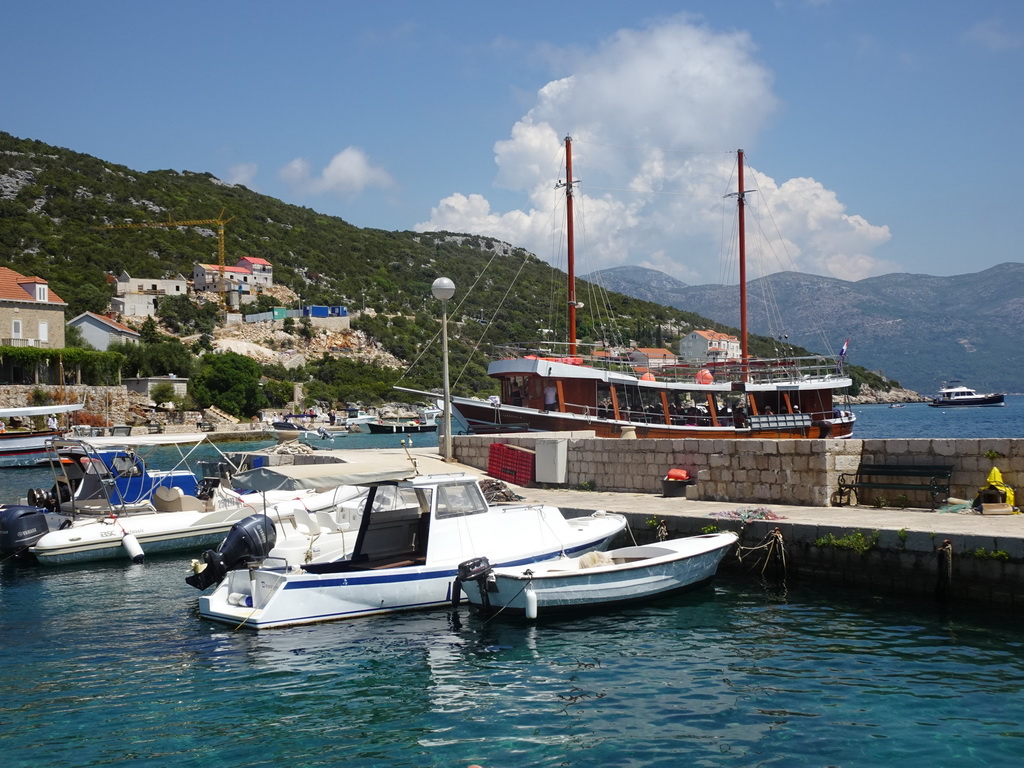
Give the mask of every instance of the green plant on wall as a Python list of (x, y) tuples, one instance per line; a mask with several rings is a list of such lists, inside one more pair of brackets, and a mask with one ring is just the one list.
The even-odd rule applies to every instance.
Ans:
[(815, 546), (822, 548), (844, 549), (853, 551), (859, 554), (863, 554), (876, 546), (879, 539), (879, 532), (875, 531), (870, 534), (866, 534), (861, 531), (853, 531), (838, 538), (830, 533), (814, 541)]

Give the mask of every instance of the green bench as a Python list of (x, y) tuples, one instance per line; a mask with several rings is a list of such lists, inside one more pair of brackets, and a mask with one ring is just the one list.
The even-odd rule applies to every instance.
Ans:
[(931, 496), (931, 508), (935, 510), (938, 497), (949, 497), (953, 465), (911, 465), (861, 464), (855, 474), (841, 474), (839, 480), (838, 500), (840, 504), (850, 503), (852, 494), (856, 494), (859, 500), (862, 491), (879, 490), (928, 491)]

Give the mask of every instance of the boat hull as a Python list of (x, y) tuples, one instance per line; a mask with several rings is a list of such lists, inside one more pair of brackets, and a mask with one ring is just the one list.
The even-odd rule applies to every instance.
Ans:
[(663, 439), (707, 438), (714, 439), (741, 439), (750, 438), (773, 439), (808, 439), (847, 438), (853, 435), (854, 417), (810, 421), (805, 425), (784, 426), (764, 429), (754, 429), (729, 425), (688, 425), (641, 422), (603, 418), (594, 415), (544, 411), (521, 407), (498, 405), (466, 398), (453, 398), (453, 406), (471, 427), (467, 430), (474, 433), (588, 431), (594, 431), (597, 437), (614, 438), (632, 435), (638, 438)]
[(607, 553), (614, 562), (608, 565), (580, 568), (578, 560), (542, 563), (530, 568), (495, 568), (489, 577), (464, 587), (470, 603), (486, 612), (507, 611), (532, 618), (555, 615), (571, 610), (588, 610), (630, 604), (698, 587), (709, 582), (715, 575), (721, 560), (739, 538), (732, 532), (677, 539), (650, 545), (621, 548)]
[[(231, 571), (212, 593), (200, 597), (199, 610), (201, 617), (238, 627), (267, 629), (338, 620), (386, 613), (442, 607), (451, 603), (459, 562), (478, 554), (470, 536), (448, 545), (442, 562), (406, 566), (365, 570), (340, 570), (336, 572), (312, 572), (301, 567), (244, 569)], [(510, 565), (522, 564), (551, 559), (561, 551), (575, 555), (596, 549), (604, 549), (625, 526), (625, 519), (614, 515), (596, 515), (567, 521), (574, 532), (571, 541), (545, 541), (542, 527), (531, 534), (523, 516), (511, 507), (495, 514), (509, 517), (508, 526), (502, 525), (488, 536), (479, 531), (476, 538), (489, 541), (488, 548), (500, 550), (497, 556), (499, 562)]]
[(0, 467), (29, 467), (48, 463), (48, 455), (47, 441), (61, 437), (61, 431), (40, 431), (38, 432), (7, 432), (0, 434)]
[(928, 404), (933, 407), (949, 408), (972, 407), (997, 407), (1005, 405), (1003, 394), (991, 394), (987, 395), (980, 395), (973, 397), (966, 397), (955, 400), (950, 400), (938, 398)]
[(371, 433), (378, 434), (426, 433), (429, 432), (434, 432), (438, 429), (436, 424), (393, 424), (369, 422), (366, 425)]

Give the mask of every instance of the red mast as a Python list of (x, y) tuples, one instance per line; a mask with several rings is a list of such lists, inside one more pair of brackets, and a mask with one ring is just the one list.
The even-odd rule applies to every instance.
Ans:
[(566, 158), (566, 183), (567, 237), (568, 304), (568, 326), (569, 356), (575, 356), (577, 351), (576, 310), (577, 306), (575, 288), (574, 239), (573, 190), (572, 160), (571, 149), (571, 137), (566, 136), (565, 140)]
[(741, 337), (741, 368), (744, 380), (746, 381), (749, 356), (748, 349), (746, 282), (745, 224), (745, 211), (743, 165), (744, 152), (741, 148), (738, 152), (738, 190), (737, 194), (738, 214), (738, 230), (739, 264)]

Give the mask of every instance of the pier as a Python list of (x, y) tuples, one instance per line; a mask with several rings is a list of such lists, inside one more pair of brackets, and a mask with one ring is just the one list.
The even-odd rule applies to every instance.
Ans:
[[(527, 501), (557, 505), (568, 517), (601, 509), (626, 515), (637, 541), (653, 541), (656, 521), (664, 520), (670, 536), (696, 535), (714, 528), (739, 532), (743, 548), (755, 548), (777, 531), (784, 547), (786, 578), (861, 587), (881, 592), (1019, 608), (1024, 607), (1024, 514), (992, 515), (932, 512), (927, 490), (903, 494), (906, 506), (836, 505), (839, 476), (863, 463), (952, 464), (951, 496), (973, 500), (994, 465), (1000, 469), (1007, 484), (1013, 488), (1024, 475), (1024, 440), (1003, 439), (835, 440), (659, 440), (599, 439), (576, 433), (543, 435), (455, 436), (455, 459), (484, 473), (493, 442), (536, 453), (537, 480), (554, 475), (562, 482), (530, 482), (513, 485)], [(664, 496), (662, 480), (669, 468), (685, 468), (695, 481), (682, 496)], [(722, 567), (752, 570), (756, 552), (740, 563), (730, 556)], [(758, 510), (766, 510), (779, 519), (758, 519)], [(723, 512), (748, 520), (720, 517)]]

